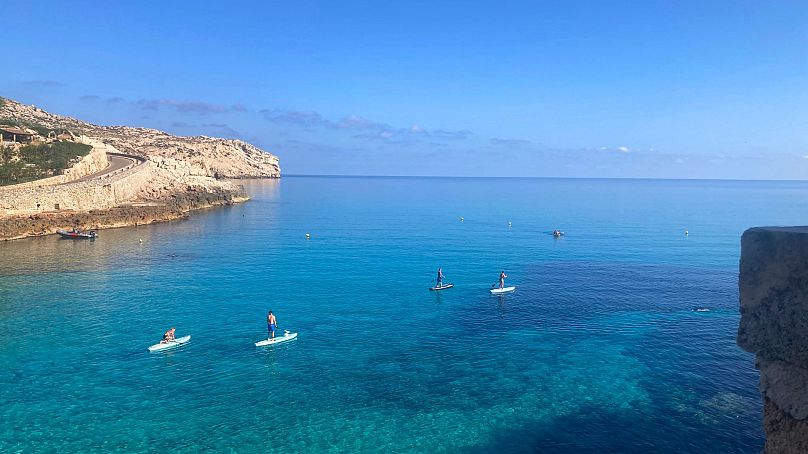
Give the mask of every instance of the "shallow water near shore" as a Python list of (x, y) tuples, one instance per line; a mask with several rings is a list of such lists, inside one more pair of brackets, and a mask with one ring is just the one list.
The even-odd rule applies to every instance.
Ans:
[[(734, 345), (738, 321), (737, 268), (742, 230), (757, 225), (800, 225), (808, 208), (808, 183), (797, 182), (523, 179), (285, 177), (282, 181), (246, 181), (250, 203), (196, 213), (188, 221), (101, 231), (97, 241), (73, 241), (47, 237), (0, 243), (0, 452), (144, 452), (153, 450), (259, 452), (693, 452), (750, 453), (762, 450), (761, 406), (752, 356)], [(271, 308), (281, 327), (301, 333), (296, 340), (266, 349), (252, 345), (266, 336), (265, 315)], [(154, 354), (146, 350), (171, 325), (192, 342), (173, 351)], [(487, 291), (504, 269), (517, 292), (494, 298)], [(429, 293), (439, 265), (455, 288)], [(561, 239), (549, 234), (555, 227), (567, 232)]]

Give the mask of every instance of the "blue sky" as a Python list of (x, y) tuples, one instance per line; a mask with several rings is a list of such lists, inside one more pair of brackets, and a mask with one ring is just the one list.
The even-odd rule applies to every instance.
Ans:
[(40, 2), (5, 4), (2, 45), (5, 62), (0, 73), (0, 95), (96, 123), (151, 127), (182, 135), (207, 135), (242, 138), (280, 156), (284, 173), (313, 174), (529, 176), (803, 179), (808, 175), (808, 2), (719, 1), (537, 2), (371, 2), (128, 2)]

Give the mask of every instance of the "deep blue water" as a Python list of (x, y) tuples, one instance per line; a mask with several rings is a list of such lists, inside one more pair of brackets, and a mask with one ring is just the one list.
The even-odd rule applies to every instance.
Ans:
[[(687, 452), (754, 453), (762, 449), (761, 408), (752, 356), (736, 347), (738, 241), (743, 230), (751, 226), (804, 224), (808, 205), (808, 183), (772, 182), (532, 179), (332, 178), (289, 177), (279, 181), (245, 182), (253, 200), (241, 205), (196, 213), (188, 221), (103, 231), (96, 242), (38, 238), (0, 244), (0, 452), (141, 452), (158, 450), (256, 452)], [(265, 336), (265, 315), (271, 308), (282, 326), (300, 333), (296, 341), (263, 349), (252, 346)], [(193, 337), (189, 344), (169, 353), (151, 354), (146, 351), (170, 325)], [(517, 292), (492, 298), (487, 291), (503, 269)], [(427, 290), (439, 265), (456, 288), (435, 294)], [(556, 227), (567, 233), (558, 240), (548, 234)]]

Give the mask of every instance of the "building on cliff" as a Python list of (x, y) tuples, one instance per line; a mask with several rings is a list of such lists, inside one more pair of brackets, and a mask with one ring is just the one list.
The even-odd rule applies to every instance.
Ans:
[(28, 143), (32, 142), (37, 133), (31, 130), (21, 128), (13, 126), (4, 125), (0, 125), (0, 141), (5, 142)]

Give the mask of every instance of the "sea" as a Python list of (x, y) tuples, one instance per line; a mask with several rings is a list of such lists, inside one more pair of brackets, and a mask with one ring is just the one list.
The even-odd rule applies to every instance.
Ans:
[[(642, 453), (758, 453), (763, 448), (762, 408), (753, 356), (737, 347), (739, 237), (752, 226), (807, 224), (808, 182), (517, 178), (292, 177), (241, 182), (252, 198), (248, 203), (193, 213), (189, 220), (101, 231), (96, 241), (41, 237), (0, 243), (0, 452), (230, 452), (234, 453), (373, 452), (476, 453), (499, 452)], [(267, 337), (266, 315), (272, 310), (280, 329), (299, 333), (295, 340), (263, 348), (253, 344)], [(192, 340), (181, 347), (155, 354), (148, 351), (171, 326)], [(498, 297), (489, 292), (503, 270), (516, 291)], [(454, 288), (431, 292), (439, 266)]]

